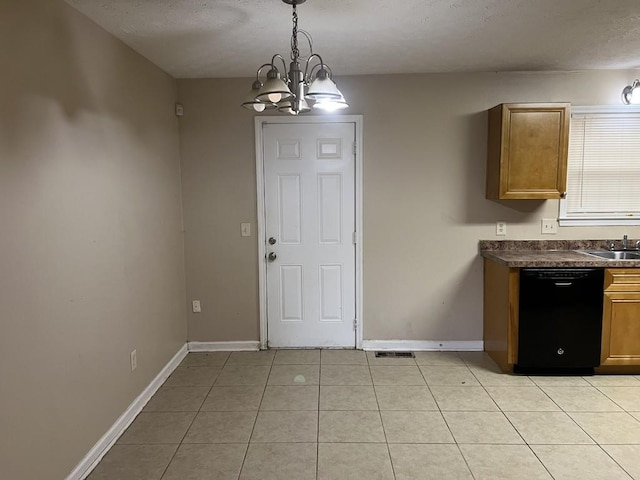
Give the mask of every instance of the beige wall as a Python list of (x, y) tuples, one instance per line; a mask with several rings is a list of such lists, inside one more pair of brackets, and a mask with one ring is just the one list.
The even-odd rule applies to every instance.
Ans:
[[(0, 479), (63, 479), (181, 347), (186, 339), (183, 249), (181, 219), (178, 128), (173, 109), (176, 93), (175, 81), (59, 0), (2, 0), (0, 8), (0, 225)], [(139, 369), (131, 373), (128, 354), (137, 348)]]
[[(347, 77), (337, 79), (351, 106), (347, 113), (364, 115), (364, 339), (455, 340), (482, 340), (482, 264), (477, 253), (477, 240), (495, 238), (495, 221), (508, 221), (508, 239), (571, 238), (617, 238), (628, 232), (633, 238), (640, 237), (640, 227), (589, 228), (565, 227), (555, 237), (540, 235), (540, 219), (557, 217), (558, 201), (492, 201), (484, 199), (486, 136), (486, 109), (502, 102), (568, 101), (575, 105), (606, 104), (619, 105), (621, 89), (639, 75), (637, 71), (602, 72), (408, 75)], [(240, 238), (240, 222), (251, 222), (255, 233), (256, 215), (254, 132), (252, 115), (238, 106), (250, 86), (250, 79), (178, 80), (178, 98), (185, 106), (185, 116), (180, 122), (186, 239), (187, 299), (202, 299), (202, 314), (188, 313), (189, 339), (202, 341), (255, 340), (259, 339), (257, 285), (257, 237)]]

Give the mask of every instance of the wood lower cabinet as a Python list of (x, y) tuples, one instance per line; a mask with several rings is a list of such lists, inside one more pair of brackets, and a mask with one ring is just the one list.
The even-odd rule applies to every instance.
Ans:
[(601, 356), (601, 367), (631, 367), (640, 366), (640, 269), (606, 269), (605, 276), (604, 305)]
[(566, 103), (530, 104), (501, 104), (489, 110), (488, 125), (488, 143), (486, 183), (486, 199), (558, 199), (564, 197), (566, 190), (566, 179), (570, 112), (570, 104)]
[[(601, 365), (596, 369), (596, 373), (640, 373), (640, 268), (632, 269), (616, 268), (605, 270), (603, 317), (601, 355)], [(504, 372), (512, 372), (518, 358), (519, 304), (520, 270), (484, 258), (484, 299), (483, 312), (484, 330), (483, 337), (485, 350)]]
[(511, 268), (493, 261), (484, 259), (484, 305), (483, 309), (484, 327), (483, 331), (484, 349), (504, 372), (509, 372), (513, 371), (513, 364), (517, 363), (519, 295), (520, 270), (516, 268)]

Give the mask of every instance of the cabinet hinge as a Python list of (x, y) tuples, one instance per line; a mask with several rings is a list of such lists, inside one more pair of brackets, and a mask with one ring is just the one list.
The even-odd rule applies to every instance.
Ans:
[(357, 232), (353, 232), (352, 237), (352, 241), (354, 245), (357, 244)]
[(357, 149), (356, 142), (353, 142), (353, 152), (352, 152), (354, 156), (356, 155), (357, 151)]
[(353, 323), (353, 328), (355, 332), (357, 329), (357, 319), (354, 318)]

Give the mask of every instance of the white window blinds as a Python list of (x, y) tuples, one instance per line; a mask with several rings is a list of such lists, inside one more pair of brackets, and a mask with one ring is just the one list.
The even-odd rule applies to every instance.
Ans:
[(561, 202), (561, 219), (606, 219), (608, 224), (630, 219), (640, 220), (640, 112), (628, 113), (604, 113), (572, 114), (571, 122), (567, 179), (567, 199)]

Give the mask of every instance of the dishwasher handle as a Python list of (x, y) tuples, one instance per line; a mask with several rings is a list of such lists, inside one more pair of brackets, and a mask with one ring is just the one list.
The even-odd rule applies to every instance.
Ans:
[(569, 281), (563, 281), (565, 282), (557, 281), (553, 284), (557, 287), (568, 287), (573, 285), (573, 282)]

